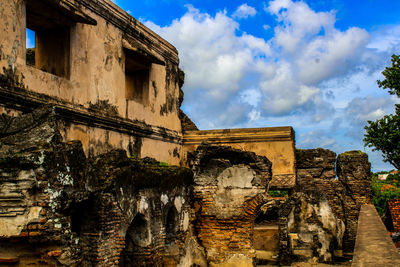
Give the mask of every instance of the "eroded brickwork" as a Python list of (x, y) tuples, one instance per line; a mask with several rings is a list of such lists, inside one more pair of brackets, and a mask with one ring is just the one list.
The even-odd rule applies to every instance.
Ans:
[[(330, 206), (337, 217), (341, 219), (345, 224), (346, 229), (344, 235), (343, 246), (343, 250), (347, 252), (352, 252), (354, 248), (355, 240), (357, 229), (358, 216), (361, 205), (371, 203), (372, 195), (372, 191), (370, 181), (370, 165), (367, 154), (357, 151), (351, 151), (340, 154), (336, 160), (336, 154), (332, 151), (320, 149), (296, 150), (297, 178), (297, 190), (306, 192), (316, 190), (326, 195)], [(335, 162), (336, 164), (336, 173), (335, 170)]]
[(400, 232), (400, 199), (390, 199), (392, 200), (388, 200), (388, 208), (390, 213), (390, 217), (389, 219), (390, 221), (389, 225), (391, 226), (390, 224), (393, 224), (393, 230), (396, 232)]
[(252, 266), (255, 255), (253, 244), (253, 229), (255, 217), (260, 206), (266, 202), (266, 192), (268, 183), (271, 178), (271, 164), (267, 158), (258, 156), (251, 152), (246, 152), (228, 147), (210, 146), (203, 143), (191, 157), (191, 166), (195, 173), (194, 200), (194, 206), (196, 210), (197, 218), (195, 226), (200, 243), (206, 250), (207, 260), (214, 265), (232, 264), (232, 266)]
[(140, 266), (176, 266), (186, 254), (185, 241), (191, 237), (190, 227), (193, 216), (191, 205), (192, 172), (188, 169), (164, 165), (152, 159), (129, 159), (124, 150), (114, 150), (102, 155), (87, 159), (79, 142), (64, 143), (59, 141), (58, 126), (52, 108), (42, 108), (31, 114), (23, 115), (19, 117), (3, 117), (3, 122), (7, 122), (7, 131), (3, 130), (0, 137), (0, 225), (0, 261), (12, 261), (19, 267), (37, 263), (41, 266), (71, 266), (75, 265), (92, 266), (118, 266), (130, 262)]

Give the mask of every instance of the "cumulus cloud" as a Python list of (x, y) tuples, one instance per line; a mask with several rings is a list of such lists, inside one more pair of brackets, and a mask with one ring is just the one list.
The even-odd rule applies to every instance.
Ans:
[(269, 5), (265, 9), (271, 14), (276, 16), (277, 20), (280, 24), (275, 29), (275, 41), (277, 45), (282, 46), (285, 51), (292, 53), (296, 52), (296, 49), (302, 42), (303, 44), (313, 38), (324, 29), (327, 36), (334, 29), (335, 17), (334, 12), (314, 12), (305, 2), (293, 2), (289, 0), (276, 0), (269, 2)]
[(313, 10), (303, 1), (275, 0), (265, 4), (265, 12), (275, 19), (275, 23), (264, 24), (264, 29), (273, 31), (273, 36), (268, 40), (241, 31), (239, 18), (244, 18), (255, 15), (258, 11), (246, 4), (240, 5), (231, 17), (224, 11), (213, 14), (203, 13), (191, 5), (187, 5), (187, 12), (167, 26), (161, 27), (148, 20), (145, 24), (175, 45), (180, 53), (181, 67), (186, 72), (184, 109), (198, 125), (202, 129), (212, 128), (273, 126), (282, 125), (293, 125), (298, 132), (298, 145), (310, 147), (320, 146), (333, 149), (340, 153), (352, 145), (362, 147), (363, 126), (367, 120), (374, 120), (390, 112), (394, 101), (386, 92), (377, 88), (376, 80), (381, 78), (380, 73), (385, 66), (389, 65), (390, 53), (396, 52), (400, 44), (400, 26), (386, 27), (370, 33), (363, 29), (354, 27), (342, 30), (335, 27), (336, 17), (335, 11), (318, 12)]
[(350, 118), (353, 123), (360, 124), (365, 124), (369, 120), (373, 121), (378, 119), (382, 117), (387, 113), (387, 108), (391, 109), (394, 107), (394, 103), (390, 99), (381, 97), (381, 98), (372, 97), (371, 95), (366, 97), (359, 97), (355, 98), (349, 102), (345, 110), (346, 114)]
[[(239, 100), (239, 92), (242, 86), (246, 86), (245, 75), (254, 72), (257, 67), (257, 62), (260, 62), (271, 54), (270, 45), (263, 39), (244, 33), (238, 36), (236, 32), (240, 25), (224, 12), (219, 12), (213, 16), (201, 12), (192, 6), (188, 5), (188, 12), (182, 17), (174, 21), (168, 27), (160, 27), (151, 22), (145, 22), (145, 24), (173, 43), (179, 49), (181, 64), (181, 68), (186, 72), (185, 89), (187, 105), (195, 105), (198, 99), (191, 97), (199, 93), (205, 101), (203, 104), (207, 110), (213, 110), (217, 113), (204, 115), (209, 116), (225, 125), (223, 120), (227, 118), (222, 114), (228, 104)], [(232, 116), (228, 119), (233, 123), (231, 118), (246, 119), (246, 116)], [(208, 121), (205, 127), (213, 125), (208, 119), (202, 121)], [(202, 120), (201, 115), (194, 120)]]
[(371, 34), (374, 36), (372, 40), (368, 45), (369, 48), (379, 50), (377, 51), (385, 53), (388, 52), (395, 52), (400, 42), (400, 25), (395, 25), (391, 26), (388, 26), (381, 28)]
[(232, 17), (240, 19), (244, 19), (250, 17), (248, 16), (252, 16), (256, 15), (257, 12), (255, 8), (248, 5), (246, 4), (248, 3), (245, 3), (243, 4), (237, 8), (235, 12), (233, 13)]

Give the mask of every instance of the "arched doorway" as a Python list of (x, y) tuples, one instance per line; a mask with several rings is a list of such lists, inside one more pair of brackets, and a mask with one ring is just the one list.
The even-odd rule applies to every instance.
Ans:
[(125, 242), (125, 248), (121, 255), (120, 266), (146, 266), (146, 264), (143, 260), (142, 254), (145, 249), (151, 243), (150, 228), (149, 223), (144, 214), (138, 213), (132, 221), (126, 233)]
[(171, 206), (168, 210), (166, 218), (165, 228), (166, 232), (166, 237), (165, 242), (167, 245), (173, 243), (179, 230), (179, 215), (177, 210), (175, 206)]

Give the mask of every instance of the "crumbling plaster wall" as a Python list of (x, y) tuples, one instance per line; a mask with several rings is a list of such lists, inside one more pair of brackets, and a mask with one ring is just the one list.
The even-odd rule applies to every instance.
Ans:
[[(9, 0), (0, 4), (0, 69), (0, 94), (4, 87), (16, 86), (25, 90), (52, 97), (66, 102), (59, 105), (68, 105), (73, 109), (84, 108), (93, 109), (108, 116), (143, 122), (150, 125), (171, 130), (177, 141), (171, 142), (158, 138), (143, 138), (138, 145), (142, 145), (141, 156), (149, 156), (165, 162), (177, 165), (181, 164), (182, 159), (173, 155), (182, 155), (182, 146), (178, 143), (181, 136), (181, 123), (179, 118), (180, 96), (180, 88), (183, 84), (181, 72), (178, 67), (179, 61), (176, 49), (108, 0), (95, 1), (87, 0), (84, 6), (73, 0), (67, 2), (97, 22), (96, 26), (78, 22), (70, 27), (70, 78), (60, 77), (27, 65), (25, 61), (26, 53), (26, 19), (25, 0)], [(144, 49), (154, 57), (166, 64), (164, 65), (152, 63), (149, 75), (149, 94), (148, 105), (126, 98), (125, 87), (125, 62), (124, 43), (128, 43), (131, 49), (139, 50)], [(105, 147), (121, 148), (129, 151), (128, 145), (133, 139), (129, 137), (136, 134), (133, 130), (131, 134), (126, 134), (113, 130), (116, 133), (111, 133), (98, 125), (83, 125), (75, 121), (72, 115), (71, 122), (65, 125), (64, 131), (65, 141), (72, 140), (81, 140), (86, 153), (93, 151), (97, 154), (103, 153)], [(37, 101), (37, 95), (26, 94), (26, 98), (30, 101)], [(11, 107), (11, 101), (5, 102), (0, 101), (0, 105)], [(154, 145), (162, 147), (162, 151), (151, 149)], [(116, 18), (121, 19), (121, 25), (115, 24)], [(97, 103), (107, 103), (105, 108)], [(99, 142), (99, 146), (94, 145), (95, 140)], [(96, 8), (105, 12), (95, 12)]]
[(195, 150), (202, 142), (206, 142), (210, 144), (221, 146), (228, 146), (245, 151), (250, 151), (262, 156), (267, 157), (272, 163), (272, 179), (270, 185), (271, 188), (289, 189), (294, 187), (296, 182), (295, 157), (295, 137), (293, 127), (267, 127), (265, 128), (226, 129), (220, 130), (205, 130), (197, 131), (195, 130), (185, 131), (184, 136), (184, 151), (190, 152)]
[(338, 256), (338, 251), (342, 252), (342, 244), (345, 226), (342, 220), (337, 217), (330, 206), (326, 197), (323, 193), (316, 191), (311, 191), (307, 192), (296, 192), (290, 196), (281, 212), (281, 216), (287, 217), (287, 231), (289, 244), (288, 251), (282, 251), (281, 260), (284, 261), (292, 260), (299, 261), (308, 261), (312, 263), (323, 262), (334, 262), (334, 256)]
[[(42, 266), (118, 266), (129, 260), (145, 266), (175, 266), (181, 262), (185, 262), (184, 266), (189, 266), (194, 262), (201, 266), (201, 250), (196, 255), (196, 246), (192, 244), (190, 252), (185, 248), (186, 244), (192, 242), (191, 222), (194, 216), (191, 207), (192, 172), (184, 168), (167, 166), (151, 159), (129, 159), (124, 150), (115, 150), (102, 155), (87, 159), (79, 141), (63, 143), (57, 130), (57, 121), (51, 108), (45, 108), (17, 117), (1, 117), (0, 126), (0, 262), (10, 262), (18, 266), (26, 266), (33, 263)], [(143, 232), (147, 233), (147, 240), (143, 243), (135, 243), (134, 254), (130, 249), (133, 243), (128, 242), (132, 236), (128, 231), (139, 214), (145, 218)], [(173, 232), (169, 225), (173, 221)], [(134, 232), (139, 236), (144, 233)]]
[(271, 178), (271, 163), (266, 157), (257, 156), (251, 152), (247, 152), (223, 146), (219, 147), (202, 144), (191, 156), (190, 163), (194, 172), (194, 205), (196, 212), (196, 218), (195, 227), (200, 244), (205, 248), (208, 262), (212, 266), (253, 266), (255, 258), (255, 250), (253, 246), (253, 235), (254, 219), (261, 205), (265, 203), (267, 198), (266, 192), (268, 183)]
[(357, 151), (351, 151), (342, 153), (336, 159), (336, 154), (331, 151), (319, 148), (315, 149), (296, 150), (297, 178), (297, 190), (302, 192), (319, 191), (325, 195), (329, 203), (330, 207), (337, 217), (343, 221), (345, 225), (345, 230), (343, 240), (343, 248), (344, 252), (352, 252), (354, 248), (357, 226), (359, 212), (361, 205), (372, 203), (372, 191), (370, 179), (370, 165), (367, 154)]

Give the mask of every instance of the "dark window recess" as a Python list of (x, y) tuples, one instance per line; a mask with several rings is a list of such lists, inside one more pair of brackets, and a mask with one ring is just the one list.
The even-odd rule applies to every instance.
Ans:
[(279, 221), (279, 209), (276, 207), (270, 207), (265, 213), (261, 211), (260, 210), (256, 217), (254, 223), (258, 225), (269, 224), (277, 224)]
[(30, 31), (34, 32), (34, 40), (30, 40), (34, 49), (27, 49), (27, 65), (32, 65), (41, 70), (65, 78), (69, 78), (70, 74), (70, 36), (71, 26), (75, 25), (76, 22), (61, 11), (40, 1), (26, 1), (26, 26)]
[(151, 67), (151, 62), (137, 53), (128, 49), (124, 49), (125, 53), (125, 84), (126, 98), (129, 100), (133, 100), (137, 102), (141, 103), (145, 105), (149, 104), (149, 75)]

